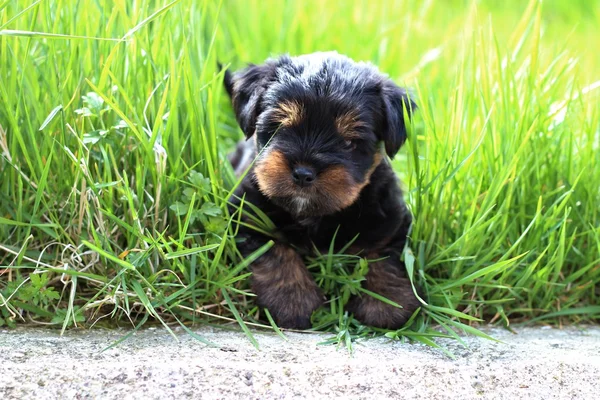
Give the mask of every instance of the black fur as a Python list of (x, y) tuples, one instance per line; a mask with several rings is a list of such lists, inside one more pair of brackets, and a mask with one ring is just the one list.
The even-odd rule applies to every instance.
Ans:
[[(298, 268), (298, 260), (317, 249), (326, 252), (337, 229), (336, 246), (338, 250), (358, 235), (350, 251), (388, 259), (371, 266), (364, 286), (402, 305), (402, 310), (365, 296), (352, 299), (348, 306), (363, 323), (386, 328), (400, 328), (420, 305), (413, 292), (400, 259), (411, 222), (411, 216), (403, 200), (397, 178), (382, 153), (383, 149), (392, 158), (406, 140), (405, 112), (409, 117), (416, 106), (406, 93), (369, 63), (358, 63), (336, 53), (316, 53), (298, 57), (283, 56), (260, 65), (252, 65), (232, 75), (225, 74), (225, 85), (231, 96), (237, 119), (247, 138), (256, 135), (257, 162), (238, 188), (231, 200), (233, 213), (243, 197), (262, 210), (277, 227), (276, 247), (254, 262), (253, 288), (257, 294), (259, 305), (267, 307), (280, 326), (291, 328), (309, 328), (310, 315), (321, 303), (322, 297), (315, 285), (306, 280), (307, 275)], [(250, 228), (242, 226), (239, 232), (239, 250), (247, 256), (270, 239)], [(315, 170), (316, 180), (313, 188), (298, 187), (287, 177), (299, 164)]]

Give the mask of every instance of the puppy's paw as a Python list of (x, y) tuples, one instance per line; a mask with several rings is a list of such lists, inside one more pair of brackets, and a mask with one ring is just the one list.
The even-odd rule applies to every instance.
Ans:
[(277, 244), (267, 253), (255, 262), (252, 266), (253, 275), (252, 280), (252, 288), (256, 295), (259, 306), (267, 308), (278, 326), (285, 328), (306, 329), (311, 327), (310, 318), (312, 314), (323, 302), (323, 297), (319, 289), (306, 268), (301, 257), (292, 249), (286, 245)]
[(348, 304), (347, 309), (354, 314), (354, 317), (362, 323), (369, 326), (388, 329), (400, 329), (421, 305), (414, 293), (409, 279), (404, 277), (396, 266), (387, 265), (382, 261), (369, 266), (369, 271), (363, 286), (368, 290), (378, 294), (398, 304), (401, 308), (385, 303), (363, 292), (360, 296), (353, 297)]
[(307, 288), (296, 286), (289, 286), (276, 291), (263, 293), (259, 298), (259, 305), (269, 310), (271, 315), (279, 327), (291, 329), (308, 329), (312, 326), (310, 319), (313, 312), (321, 306), (323, 302), (323, 296), (315, 284), (313, 288)]

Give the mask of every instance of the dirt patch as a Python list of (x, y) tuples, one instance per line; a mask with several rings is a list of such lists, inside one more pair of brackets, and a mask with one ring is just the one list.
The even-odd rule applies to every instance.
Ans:
[(139, 332), (123, 343), (107, 351), (102, 350), (123, 336), (126, 331), (71, 331), (61, 337), (57, 331), (34, 329), (5, 330), (0, 332), (0, 399), (84, 398), (155, 399), (175, 398), (242, 399), (350, 398), (357, 399), (389, 398), (460, 399), (482, 398), (587, 399), (596, 397), (600, 391), (600, 327), (564, 329), (536, 328), (519, 329), (517, 334), (497, 329), (488, 330), (500, 343), (469, 337), (465, 338), (468, 349), (453, 341), (440, 342), (456, 356), (454, 360), (425, 345), (394, 342), (384, 339), (367, 340), (357, 344), (353, 356), (344, 349), (319, 344), (331, 335), (289, 333), (287, 342), (273, 334), (255, 333), (261, 349), (257, 351), (242, 333), (210, 328), (201, 329), (196, 332), (219, 346), (212, 347), (202, 344), (183, 332), (177, 332), (178, 342), (162, 329), (150, 329)]

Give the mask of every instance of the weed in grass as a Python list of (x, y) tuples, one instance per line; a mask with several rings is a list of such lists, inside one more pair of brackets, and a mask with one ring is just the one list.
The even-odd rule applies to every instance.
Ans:
[[(361, 326), (342, 310), (350, 294), (357, 293), (369, 262), (365, 259), (330, 253), (312, 258), (309, 267), (331, 300), (313, 316), (314, 328), (334, 333), (333, 342), (349, 346), (356, 339), (378, 335), (416, 340), (433, 345), (435, 336), (457, 337), (455, 330), (484, 335), (474, 328), (481, 319), (507, 325), (516, 320), (555, 323), (597, 322), (600, 316), (600, 169), (600, 118), (597, 106), (600, 58), (590, 45), (599, 39), (600, 8), (593, 2), (419, 2), (397, 1), (365, 2), (221, 1), (62, 2), (0, 2), (0, 324), (49, 323), (62, 328), (112, 321), (140, 327), (151, 321), (187, 329), (189, 324), (239, 323), (251, 339), (250, 326), (277, 329), (255, 305), (248, 289), (249, 263), (269, 249), (270, 242), (244, 261), (236, 250), (234, 225), (240, 214), (227, 215), (227, 200), (237, 181), (224, 156), (241, 136), (222, 87), (223, 72), (217, 72), (217, 60), (236, 67), (284, 52), (294, 54), (333, 49), (357, 59), (372, 60), (402, 85), (412, 87), (419, 107), (408, 143), (393, 164), (401, 176), (415, 221), (404, 259), (415, 283), (424, 288), (424, 306), (408, 327), (391, 333)], [(244, 210), (255, 215), (254, 223), (267, 233), (273, 228), (261, 212), (244, 202)]]

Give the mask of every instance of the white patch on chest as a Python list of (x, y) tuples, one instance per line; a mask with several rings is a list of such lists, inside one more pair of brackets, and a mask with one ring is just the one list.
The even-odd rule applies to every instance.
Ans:
[(301, 213), (309, 206), (310, 202), (310, 200), (306, 198), (301, 197), (297, 197), (292, 200), (295, 210), (296, 214), (300, 214)]

